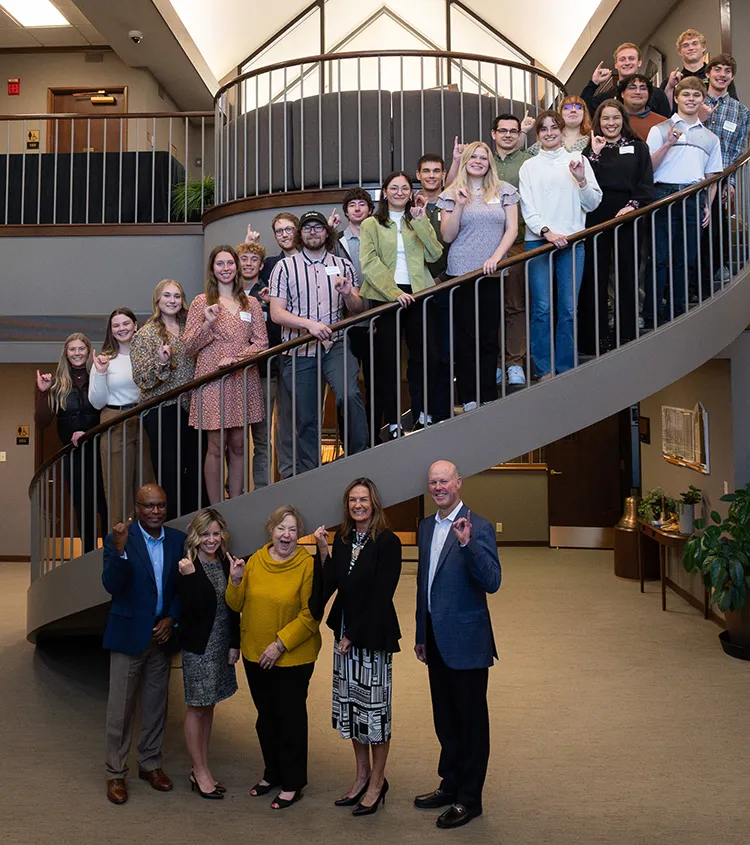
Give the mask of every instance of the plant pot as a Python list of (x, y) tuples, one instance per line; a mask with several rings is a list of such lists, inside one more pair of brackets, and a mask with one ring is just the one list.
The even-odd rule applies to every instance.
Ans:
[(686, 535), (692, 535), (695, 530), (694, 526), (695, 514), (695, 505), (693, 504), (681, 503), (681, 508), (679, 518), (679, 529), (681, 534)]
[(750, 602), (738, 611), (725, 611), (726, 628), (732, 643), (745, 648), (750, 649)]

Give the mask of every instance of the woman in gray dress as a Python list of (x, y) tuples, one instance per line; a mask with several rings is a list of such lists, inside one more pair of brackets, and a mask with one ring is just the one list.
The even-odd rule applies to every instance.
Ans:
[(180, 578), (179, 589), (182, 606), (180, 621), (180, 634), (183, 653), (183, 677), (187, 709), (184, 726), (186, 743), (193, 764), (190, 778), (191, 790), (196, 788), (203, 798), (222, 799), (226, 790), (212, 776), (208, 762), (208, 754), (215, 704), (233, 695), (238, 690), (234, 665), (239, 659), (240, 634), (239, 615), (228, 608), (224, 599), (232, 556), (228, 554), (229, 536), (225, 521), (217, 511), (209, 508), (199, 512), (189, 525), (186, 543), (186, 556), (179, 563)]

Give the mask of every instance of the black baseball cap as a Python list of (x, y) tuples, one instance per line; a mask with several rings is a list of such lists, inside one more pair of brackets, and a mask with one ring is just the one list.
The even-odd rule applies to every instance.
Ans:
[(298, 229), (301, 230), (303, 226), (309, 223), (316, 222), (321, 224), (328, 230), (328, 220), (321, 212), (314, 210), (309, 210), (302, 214), (299, 220)]

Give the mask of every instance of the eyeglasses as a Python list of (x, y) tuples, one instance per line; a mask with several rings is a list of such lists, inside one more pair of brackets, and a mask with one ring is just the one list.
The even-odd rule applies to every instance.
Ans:
[(324, 225), (318, 224), (307, 224), (301, 228), (301, 232), (306, 233), (321, 233), (326, 230)]
[(648, 86), (644, 85), (631, 84), (626, 87), (626, 90), (631, 91), (644, 92), (648, 92)]
[(519, 130), (515, 129), (495, 129), (495, 133), (499, 135), (507, 135), (511, 136), (520, 135)]
[(295, 233), (295, 228), (290, 226), (288, 227), (278, 228), (274, 231), (277, 236), (284, 235), (291, 235)]
[(136, 501), (136, 505), (147, 511), (166, 511), (167, 507), (167, 502), (153, 503), (147, 503)]
[(568, 103), (570, 104), (565, 104), (562, 108), (563, 111), (571, 111), (569, 110), (579, 111), (583, 109), (583, 107), (581, 104), (573, 103)]
[(389, 185), (387, 190), (392, 193), (396, 194), (397, 193), (402, 193), (407, 194), (411, 192), (412, 188), (407, 186), (401, 186)]

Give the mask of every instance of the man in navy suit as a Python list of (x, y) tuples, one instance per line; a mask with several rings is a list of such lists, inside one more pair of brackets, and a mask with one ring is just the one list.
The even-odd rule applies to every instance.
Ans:
[(162, 769), (162, 746), (166, 724), (170, 659), (166, 649), (178, 616), (178, 561), (182, 558), (186, 534), (164, 526), (167, 503), (165, 492), (156, 484), (146, 484), (137, 491), (135, 505), (137, 522), (118, 523), (104, 540), (103, 586), (113, 597), (102, 647), (110, 650), (110, 682), (106, 721), (107, 798), (114, 804), (123, 804), (129, 799), (125, 780), (133, 730), (137, 698), (140, 691), (141, 713), (141, 736), (138, 748), (139, 776), (159, 792), (172, 790), (172, 782)]
[(482, 814), (482, 793), (489, 757), (489, 718), (487, 702), (488, 669), (497, 657), (486, 596), (497, 591), (502, 580), (493, 527), (484, 519), (470, 512), (460, 499), (461, 478), (454, 463), (442, 460), (430, 466), (428, 481), (429, 492), (438, 509), (437, 514), (421, 521), (418, 534), (419, 561), (418, 568), (415, 654), (428, 667), (434, 723), (441, 750), (438, 769), (442, 781), (436, 791), (415, 797), (414, 804), (420, 808), (448, 807), (435, 822), (439, 828), (455, 828)]

